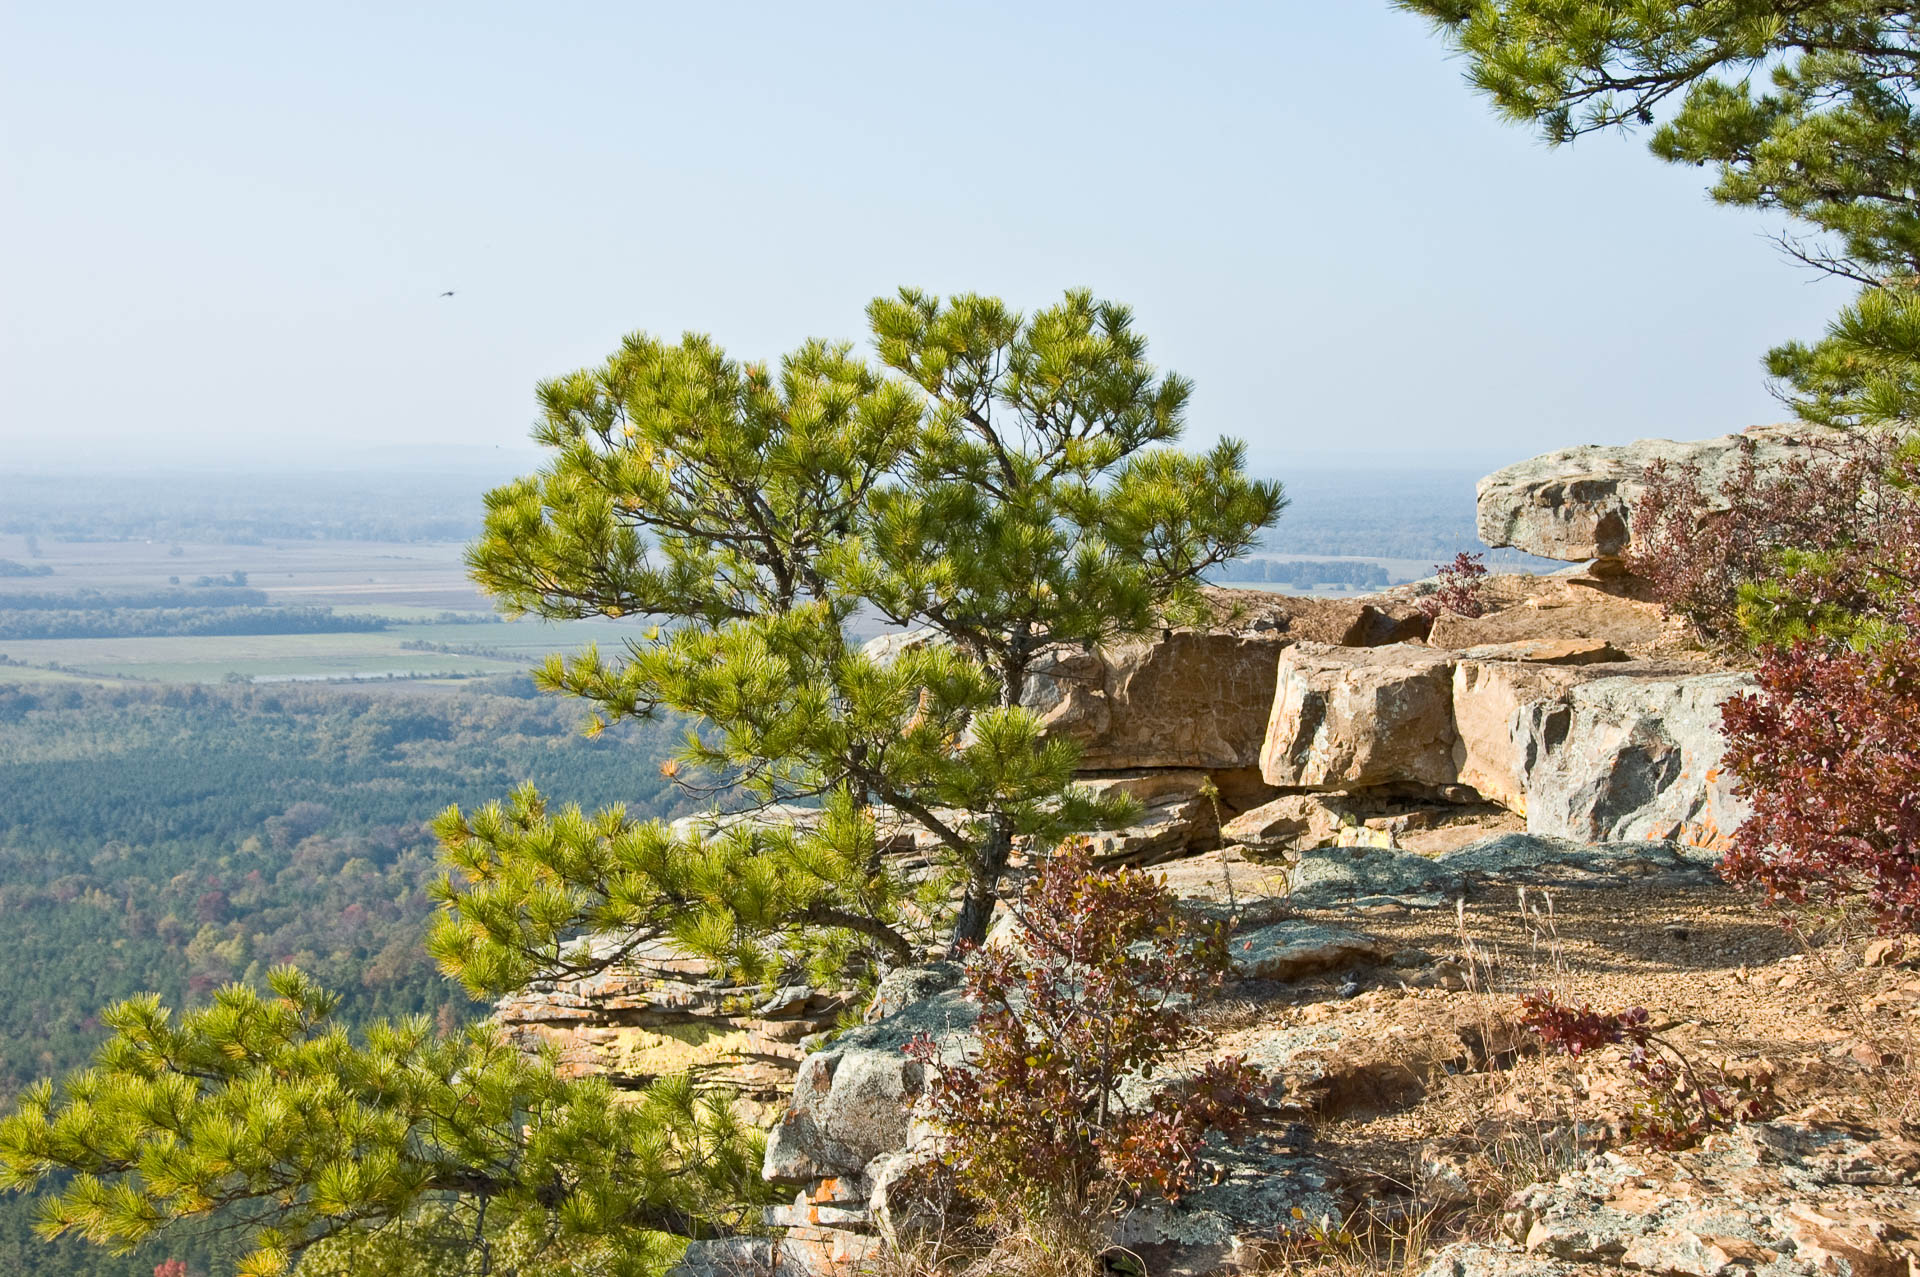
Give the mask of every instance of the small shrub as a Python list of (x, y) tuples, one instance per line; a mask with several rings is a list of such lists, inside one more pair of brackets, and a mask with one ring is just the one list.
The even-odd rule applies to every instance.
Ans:
[(1761, 473), (1750, 448), (1717, 491), (1708, 490), (1698, 465), (1656, 462), (1645, 471), (1643, 493), (1635, 502), (1630, 570), (1647, 580), (1667, 613), (1684, 617), (1703, 642), (1723, 644), (1779, 642), (1810, 630), (1804, 595), (1810, 590), (1826, 596), (1824, 620), (1838, 619), (1868, 601), (1861, 596), (1872, 574), (1844, 561), (1874, 554), (1898, 525), (1916, 520), (1916, 500), (1901, 471), (1912, 467), (1886, 435), (1865, 434), (1810, 457), (1802, 457)]
[(1486, 613), (1484, 554), (1463, 552), (1457, 554), (1449, 564), (1434, 566), (1439, 582), (1434, 590), (1419, 599), (1416, 606), (1427, 617), (1436, 618), (1444, 611), (1470, 618), (1480, 617)]
[(1256, 1074), (1236, 1057), (1209, 1063), (1194, 1076), (1154, 1087), (1147, 1082), (1169, 1055), (1197, 1039), (1188, 1009), (1194, 998), (1217, 988), (1229, 964), (1222, 930), (1198, 936), (1176, 921), (1173, 897), (1161, 880), (1132, 870), (1097, 871), (1085, 846), (1076, 842), (1050, 858), (1030, 881), (1016, 910), (1016, 942), (975, 951), (967, 964), (966, 993), (985, 1008), (977, 1024), (978, 1050), (965, 1063), (941, 1065), (934, 1041), (918, 1038), (906, 1050), (935, 1069), (924, 1111), (943, 1136), (943, 1155), (964, 1194), (992, 1210), (1042, 1217), (1078, 1210), (1098, 1193), (1177, 1199), (1201, 1171), (1201, 1151), (1211, 1133), (1238, 1134), (1256, 1109), (1263, 1088)]
[(1606, 1046), (1617, 1045), (1627, 1048), (1626, 1066), (1644, 1096), (1627, 1119), (1630, 1137), (1667, 1149), (1691, 1144), (1709, 1131), (1763, 1116), (1771, 1100), (1763, 1084), (1713, 1073), (1689, 1059), (1677, 1046), (1652, 1031), (1646, 1009), (1637, 1007), (1617, 1012), (1598, 1012), (1585, 1003), (1575, 1006), (1558, 1001), (1550, 991), (1542, 990), (1523, 996), (1521, 1023), (1551, 1052), (1575, 1057)]
[(1920, 596), (1909, 599), (1885, 640), (1860, 648), (1834, 641), (1805, 641), (1766, 653), (1758, 668), (1756, 691), (1730, 700), (1723, 710), (1727, 763), (1738, 776), (1752, 811), (1734, 835), (1721, 870), (1730, 881), (1761, 887), (1772, 898), (1798, 905), (1864, 896), (1882, 933), (1920, 932)]

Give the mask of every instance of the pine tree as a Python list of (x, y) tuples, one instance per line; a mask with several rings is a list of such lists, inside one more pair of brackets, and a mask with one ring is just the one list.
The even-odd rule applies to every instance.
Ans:
[(528, 1059), (487, 1024), (450, 1038), (435, 1037), (425, 1017), (370, 1026), (359, 1045), (331, 1018), (337, 999), (291, 968), (269, 975), (270, 995), (240, 984), (221, 989), (210, 1005), (174, 1020), (150, 994), (110, 1008), (102, 1018), (114, 1034), (89, 1070), (31, 1089), (0, 1125), (0, 1185), (17, 1190), (60, 1184), (44, 1203), (40, 1228), (45, 1235), (74, 1234), (122, 1253), (185, 1226), (244, 1233), (252, 1249), (237, 1270), (246, 1277), (279, 1275), (314, 1249), (318, 1271), (385, 1272), (487, 1272), (506, 1254), (522, 1274), (653, 1273), (682, 1243), (739, 1214), (766, 1190), (758, 1181), (759, 1142), (721, 1097), (697, 1097), (686, 1078), (663, 1079), (634, 1101), (617, 1100), (603, 1079), (563, 1079), (548, 1060)]
[(1781, 237), (1782, 248), (1798, 261), (1860, 284), (1863, 290), (1818, 343), (1785, 343), (1766, 358), (1782, 398), (1809, 418), (1842, 423), (1911, 420), (1920, 412), (1920, 155), (1920, 119), (1913, 102), (1920, 85), (1920, 16), (1905, 0), (1673, 0), (1628, 4), (1588, 0), (1395, 0), (1399, 7), (1432, 18), (1450, 43), (1467, 57), (1470, 80), (1508, 117), (1537, 124), (1549, 143), (1564, 144), (1594, 130), (1650, 128), (1652, 152), (1668, 162), (1715, 167), (1712, 196), (1723, 204), (1781, 211), (1810, 233)]
[[(446, 883), (432, 945), (443, 965), (480, 993), (631, 960), (640, 943), (660, 935), (742, 977), (765, 978), (798, 961), (836, 979), (913, 959), (942, 937), (953, 950), (981, 939), (1018, 839), (1043, 844), (1132, 814), (1126, 800), (1096, 800), (1071, 785), (1075, 748), (1048, 738), (1018, 698), (1037, 661), (1201, 615), (1201, 573), (1246, 551), (1285, 505), (1279, 485), (1246, 478), (1242, 447), (1224, 442), (1199, 457), (1176, 451), (1190, 386), (1154, 371), (1127, 309), (1079, 291), (1028, 317), (989, 297), (939, 299), (905, 290), (868, 307), (880, 370), (841, 345), (811, 342), (770, 370), (728, 360), (707, 338), (630, 338), (605, 365), (544, 384), (538, 440), (555, 454), (541, 473), (490, 494), (487, 531), (470, 556), (476, 579), (511, 609), (553, 618), (637, 616), (653, 621), (615, 662), (593, 650), (549, 663), (542, 683), (593, 702), (596, 724), (667, 711), (691, 720), (681, 778), (772, 802), (820, 802), (817, 820), (740, 823), (718, 838), (680, 838), (616, 812), (551, 814), (531, 791), (473, 814), (449, 811), (438, 827), (460, 879)], [(849, 626), (862, 613), (928, 632), (887, 658), (856, 645)], [(932, 850), (933, 870), (910, 873), (878, 850), (902, 825)]]

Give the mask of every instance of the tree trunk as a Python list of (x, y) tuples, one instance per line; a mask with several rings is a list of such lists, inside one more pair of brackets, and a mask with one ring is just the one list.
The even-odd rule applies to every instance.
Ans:
[[(948, 957), (959, 958), (964, 947), (983, 943), (990, 926), (1000, 883), (1006, 871), (1013, 847), (1012, 817), (998, 811), (989, 816), (987, 833), (971, 871), (962, 903), (954, 924)], [(1030, 659), (1031, 628), (1024, 621), (1017, 629), (1001, 664), (1000, 707), (1008, 709), (1020, 703)]]
[(981, 944), (986, 937), (997, 901), (999, 883), (1006, 870), (1012, 848), (1011, 819), (997, 812), (989, 820), (987, 833), (969, 877), (960, 909), (955, 920), (948, 952), (948, 958), (959, 959), (965, 946)]

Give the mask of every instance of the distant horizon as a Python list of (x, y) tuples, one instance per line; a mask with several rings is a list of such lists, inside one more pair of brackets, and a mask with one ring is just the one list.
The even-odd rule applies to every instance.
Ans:
[[(413, 443), (336, 448), (304, 455), (234, 455), (230, 449), (199, 456), (157, 456), (149, 461), (127, 456), (123, 448), (113, 460), (91, 463), (70, 454), (12, 455), (0, 460), (0, 477), (76, 477), (84, 475), (131, 479), (143, 476), (203, 475), (208, 477), (287, 476), (315, 472), (339, 475), (377, 472), (398, 465), (444, 465), (464, 473), (531, 474), (548, 454), (531, 444), (522, 446)], [(1655, 432), (1620, 440), (1571, 439), (1520, 452), (1501, 452), (1488, 445), (1455, 448), (1305, 449), (1250, 459), (1249, 470), (1261, 476), (1285, 479), (1288, 470), (1304, 473), (1374, 471), (1406, 474), (1465, 471), (1483, 467), (1490, 472), (1550, 451), (1583, 445), (1614, 446), (1640, 439), (1690, 439), (1710, 436)]]

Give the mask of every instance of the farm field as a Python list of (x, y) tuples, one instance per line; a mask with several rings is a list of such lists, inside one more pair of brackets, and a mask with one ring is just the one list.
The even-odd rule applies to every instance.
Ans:
[(394, 543), (359, 541), (285, 541), (251, 545), (41, 541), (31, 554), (24, 537), (0, 537), (0, 556), (51, 567), (51, 576), (0, 578), (0, 592), (68, 594), (80, 590), (151, 589), (239, 572), (275, 604), (329, 606), (343, 613), (377, 616), (395, 623), (387, 630), (370, 632), (0, 640), (7, 682), (89, 676), (183, 682), (220, 682), (235, 676), (261, 681), (459, 677), (524, 673), (551, 652), (618, 643), (641, 623), (604, 620), (554, 623), (496, 618), (490, 600), (466, 580), (462, 542)]
[(0, 578), (0, 592), (65, 592), (78, 589), (161, 588), (175, 578), (186, 583), (202, 576), (225, 576), (237, 570), (246, 574), (250, 586), (267, 591), (273, 603), (329, 605), (348, 610), (370, 611), (377, 607), (412, 608), (426, 615), (443, 611), (490, 613), (491, 602), (466, 579), (462, 542), (387, 542), (348, 540), (294, 540), (244, 544), (201, 544), (152, 541), (64, 541), (43, 537), (32, 549), (24, 536), (0, 536), (0, 557), (52, 568), (52, 576)]
[[(7, 680), (27, 672), (16, 667), (57, 665), (68, 671), (104, 676), (184, 682), (219, 682), (234, 674), (264, 682), (287, 680), (522, 674), (550, 652), (579, 649), (592, 641), (613, 646), (634, 627), (610, 621), (552, 623), (522, 621), (497, 624), (404, 624), (379, 632), (320, 634), (149, 637), (0, 641), (0, 653), (16, 664), (5, 669)], [(442, 652), (404, 648), (406, 643), (430, 643), (479, 651)]]
[[(331, 607), (340, 613), (383, 618), (391, 628), (372, 632), (0, 639), (6, 679), (112, 678), (212, 684), (238, 678), (264, 682), (330, 680), (452, 685), (473, 677), (523, 674), (551, 652), (577, 650), (593, 642), (612, 648), (645, 621), (503, 622), (466, 576), (463, 541), (393, 542), (362, 540), (268, 540), (245, 544), (123, 540), (76, 541), (0, 534), (0, 558), (51, 568), (49, 576), (0, 577), (0, 594), (67, 594), (81, 590), (151, 590), (239, 573), (275, 605)], [(1270, 556), (1285, 561), (1320, 558), (1380, 564), (1393, 580), (1415, 579), (1432, 572), (1432, 564), (1417, 559), (1281, 553)], [(1232, 582), (1239, 587), (1308, 592), (1282, 583)], [(1349, 593), (1334, 587), (1312, 593)], [(880, 632), (877, 622), (860, 628)]]

